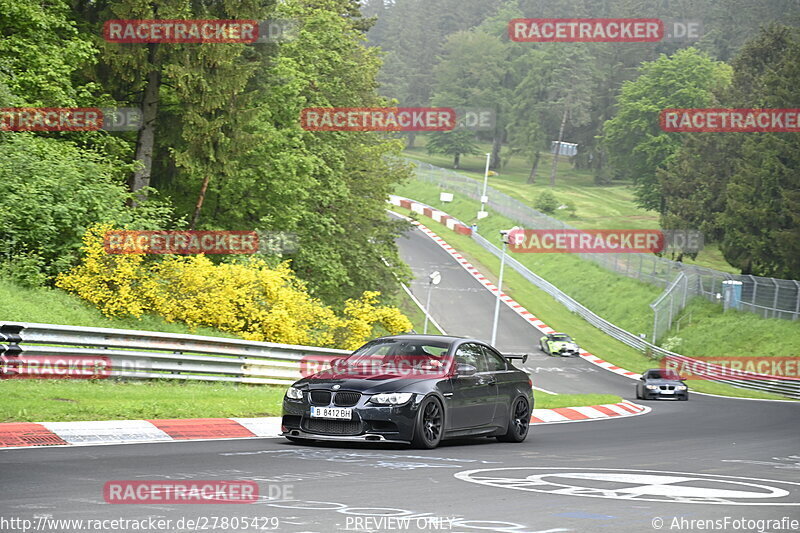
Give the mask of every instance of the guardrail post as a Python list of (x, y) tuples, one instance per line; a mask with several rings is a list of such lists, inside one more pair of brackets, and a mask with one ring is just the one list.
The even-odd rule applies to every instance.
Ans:
[(654, 344), (656, 343), (656, 335), (658, 320), (658, 311), (657, 307), (650, 305), (653, 310), (654, 314), (654, 318), (652, 336), (651, 343)]
[(773, 317), (775, 317), (778, 312), (777, 303), (778, 305), (778, 296), (780, 287), (774, 278), (770, 278), (775, 288), (774, 290), (773, 309)]
[[(23, 349), (19, 345), (22, 341), (21, 333), (24, 327), (19, 325), (2, 325), (0, 328), (0, 362), (4, 363), (0, 369), (0, 375), (6, 374), (13, 375), (18, 373), (17, 366), (19, 362), (17, 358), (22, 354)], [(11, 369), (7, 363), (13, 363), (9, 365), (15, 369)]]
[(796, 288), (796, 305), (795, 312), (793, 318), (793, 320), (798, 320), (799, 317), (800, 319), (800, 282), (796, 281), (794, 281)]

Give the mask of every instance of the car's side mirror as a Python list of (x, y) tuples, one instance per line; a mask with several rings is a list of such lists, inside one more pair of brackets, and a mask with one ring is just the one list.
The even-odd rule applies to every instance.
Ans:
[(639, 379), (641, 380), (639, 381), (645, 381), (645, 377), (643, 376), (642, 375)]
[(456, 369), (456, 377), (464, 377), (471, 376), (477, 373), (477, 368), (472, 365), (464, 363), (458, 363)]

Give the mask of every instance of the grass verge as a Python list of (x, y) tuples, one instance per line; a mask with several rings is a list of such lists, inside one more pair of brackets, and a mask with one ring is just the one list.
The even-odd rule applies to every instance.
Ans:
[(43, 287), (33, 288), (22, 287), (6, 280), (0, 280), (0, 322), (28, 322), (77, 326), (128, 329), (203, 335), (231, 338), (237, 338), (233, 335), (213, 328), (200, 327), (193, 331), (182, 323), (170, 323), (155, 315), (144, 315), (139, 319), (131, 317), (127, 318), (108, 318), (90, 304), (78, 297), (60, 289)]
[(564, 407), (576, 407), (618, 403), (622, 401), (621, 397), (615, 395), (603, 394), (550, 394), (534, 390), (535, 409), (548, 409)]
[(164, 381), (119, 381), (30, 380), (6, 380), (0, 383), (3, 399), (0, 409), (0, 422), (76, 421), (169, 418), (214, 418), (279, 416), (285, 387), (241, 384)]
[[(508, 294), (551, 327), (570, 334), (586, 350), (620, 367), (640, 373), (650, 368), (658, 367), (657, 361), (607, 335), (564, 307), (549, 295), (530, 283), (514, 270), (507, 267), (504, 276), (503, 291)], [(496, 284), (500, 260), (473, 241), (470, 237), (458, 234), (433, 220), (400, 207), (392, 206), (393, 210), (420, 220), (440, 235), (486, 276)], [(736, 388), (721, 384), (697, 380), (689, 380), (692, 390), (730, 396), (765, 399), (786, 399), (778, 395)], [(531, 350), (535, 347), (537, 340), (536, 331), (531, 327)], [(758, 319), (751, 315), (742, 318), (748, 320)], [(626, 308), (630, 312), (642, 313), (640, 310)], [(741, 343), (741, 335), (735, 336)], [(563, 289), (557, 282), (549, 280)], [(602, 316), (604, 313), (593, 310)], [(750, 324), (747, 329), (753, 328)]]

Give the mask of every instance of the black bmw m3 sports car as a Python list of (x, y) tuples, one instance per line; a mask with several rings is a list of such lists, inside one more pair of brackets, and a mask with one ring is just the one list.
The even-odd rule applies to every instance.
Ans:
[(311, 440), (368, 441), (405, 443), (422, 448), (435, 448), (443, 439), (472, 436), (494, 437), (504, 442), (522, 442), (527, 436), (533, 404), (532, 385), (528, 375), (511, 364), (512, 359), (526, 360), (524, 355), (502, 355), (488, 344), (469, 338), (427, 335), (401, 335), (378, 338), (369, 342), (350, 355), (329, 361), (330, 367), (302, 378), (288, 389), (283, 402), (282, 435), (296, 443)]

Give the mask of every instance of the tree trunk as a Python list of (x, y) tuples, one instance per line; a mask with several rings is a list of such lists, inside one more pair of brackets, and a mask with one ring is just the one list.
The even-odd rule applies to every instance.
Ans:
[(501, 165), (501, 161), (500, 152), (502, 145), (502, 136), (496, 133), (493, 139), (490, 168), (494, 170), (499, 170)]
[[(152, 69), (148, 73), (141, 104), (142, 108), (143, 127), (139, 132), (136, 147), (135, 159), (141, 162), (142, 166), (131, 175), (128, 181), (130, 191), (134, 193), (150, 184), (159, 98), (159, 92), (161, 77), (160, 67), (154, 65), (157, 45), (150, 43), (149, 48), (149, 60)], [(142, 194), (135, 197), (141, 201), (146, 196)]]
[(568, 108), (569, 107), (565, 106), (560, 127), (558, 142), (555, 153), (553, 156), (553, 160), (550, 177), (550, 187), (555, 186), (555, 179), (557, 166), (561, 144), (563, 137), (563, 133), (567, 117)]
[(406, 147), (407, 149), (411, 149), (415, 147), (416, 131), (412, 131), (408, 133), (407, 139), (407, 143)]
[(196, 227), (204, 201), (206, 193), (210, 179), (210, 175), (208, 173), (202, 183), (195, 209), (191, 223), (190, 230), (194, 230)]
[(455, 169), (459, 169), (460, 167), (460, 158), (461, 154), (459, 153), (458, 153), (454, 155), (454, 161), (453, 168)]
[(538, 166), (540, 160), (541, 154), (539, 150), (537, 150), (534, 159), (527, 183), (530, 184), (534, 184), (535, 182)]

